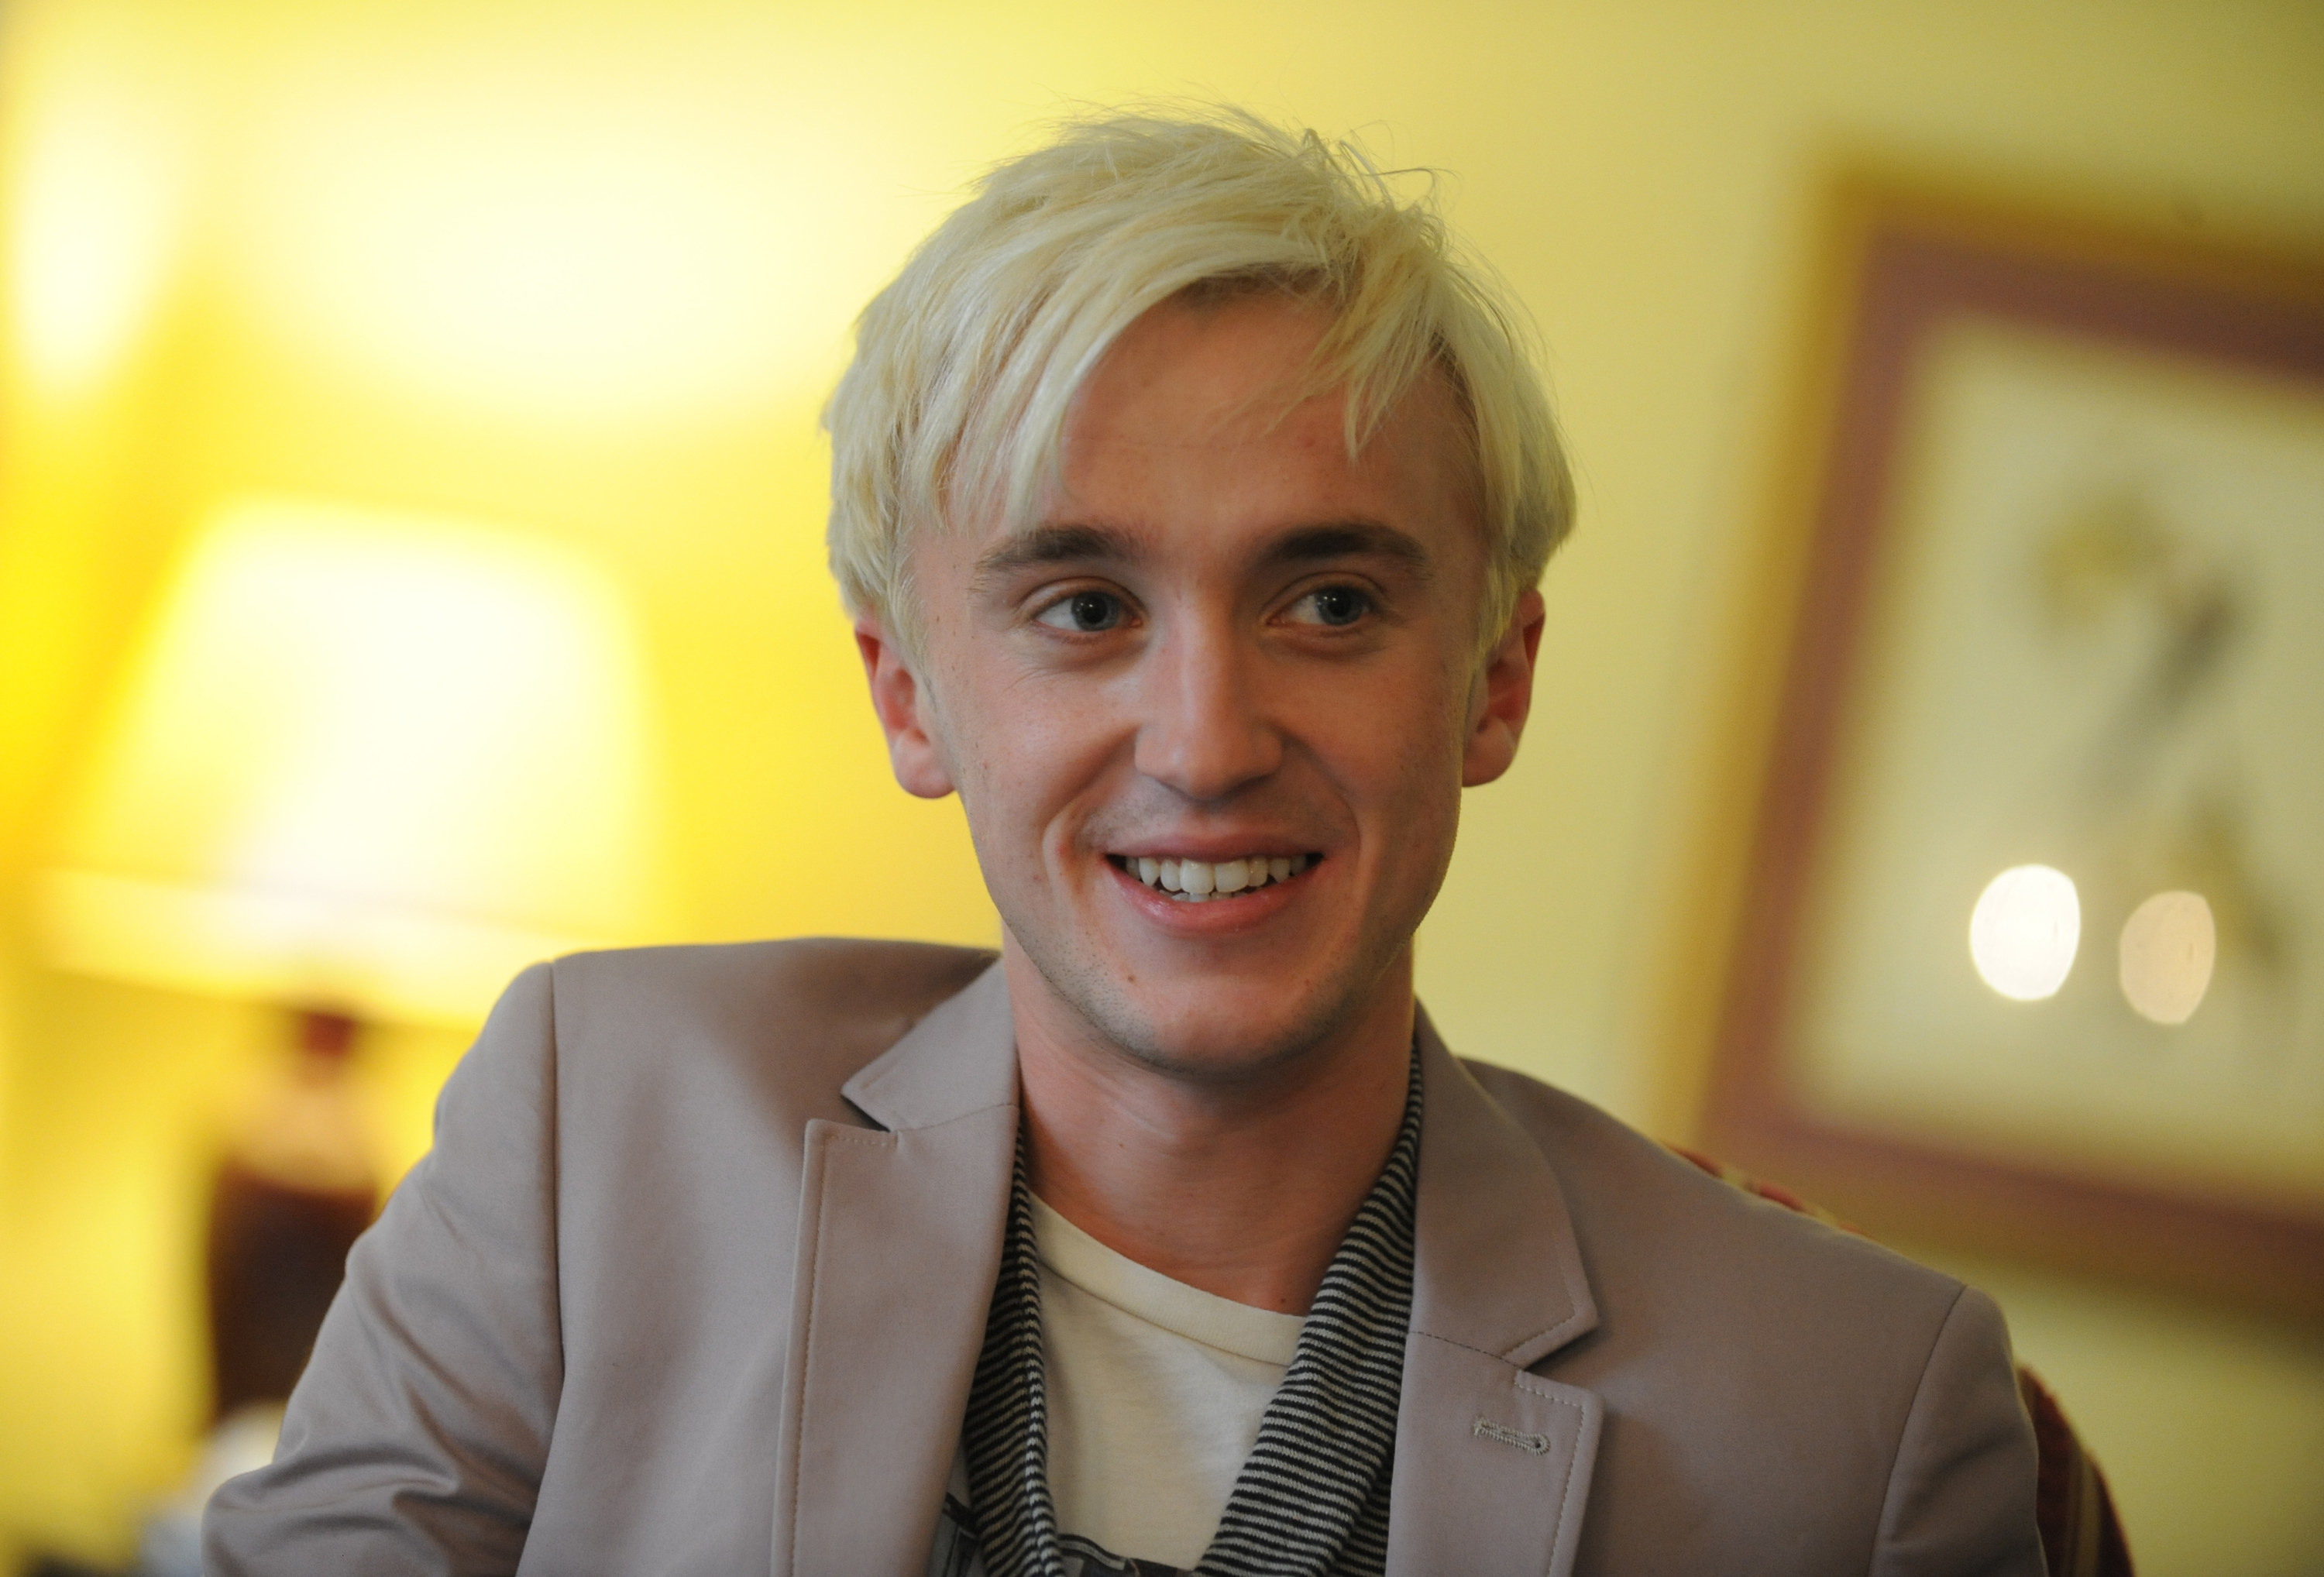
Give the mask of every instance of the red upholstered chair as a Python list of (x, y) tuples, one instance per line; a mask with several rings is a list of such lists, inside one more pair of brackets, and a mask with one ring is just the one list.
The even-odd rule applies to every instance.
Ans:
[[(2037, 1521), (2050, 1577), (2131, 1577), (2134, 1569), (2107, 1483), (2051, 1393), (2029, 1368), (2020, 1364), (2017, 1372), (2018, 1389), (2034, 1427), (2037, 1444)], [(1677, 1147), (1670, 1147), (1681, 1157), (1737, 1188), (1852, 1232), (1854, 1227), (1784, 1189), (1701, 1154)]]

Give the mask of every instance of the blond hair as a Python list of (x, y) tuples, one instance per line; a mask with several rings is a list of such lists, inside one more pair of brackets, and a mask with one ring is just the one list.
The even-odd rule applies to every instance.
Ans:
[(1480, 639), (1490, 644), (1572, 524), (1572, 486), (1519, 309), (1483, 265), (1458, 253), (1428, 193), (1406, 202), (1357, 146), (1286, 130), (1237, 109), (1114, 114), (1066, 122), (1048, 144), (991, 168), (861, 314), (854, 355), (824, 411), (833, 447), (829, 560), (852, 614), (876, 616), (911, 650), (918, 622), (907, 576), (914, 531), (996, 507), (1022, 521), (1054, 473), (1072, 400), (1116, 339), (1148, 309), (1187, 290), (1274, 290), (1324, 306), (1333, 318), (1310, 365), (1307, 392), (1345, 388), (1348, 450), (1355, 455), (1416, 379), (1436, 368), (1450, 380), (1474, 440), (1489, 552)]

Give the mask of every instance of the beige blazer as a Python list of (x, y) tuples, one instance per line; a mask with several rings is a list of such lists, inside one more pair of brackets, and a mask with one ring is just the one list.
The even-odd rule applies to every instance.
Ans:
[[(441, 1096), (435, 1144), (359, 1244), (289, 1412), (276, 1462), (219, 1490), (205, 1525), (208, 1570), (225, 1574), (505, 1573), (919, 1577), (925, 1571), (994, 1280), (1019, 1113), (1007, 987), (988, 954), (914, 945), (815, 941), (583, 954), (527, 971), (511, 988)], [(1876, 1247), (1726, 1187), (1580, 1101), (1512, 1073), (1453, 1060), (1423, 1020), (1425, 1128), (1420, 1158), (1416, 1284), (1396, 1445), (1388, 1570), (1394, 1574), (2035, 1574), (2034, 1454), (1999, 1313), (1984, 1296)]]

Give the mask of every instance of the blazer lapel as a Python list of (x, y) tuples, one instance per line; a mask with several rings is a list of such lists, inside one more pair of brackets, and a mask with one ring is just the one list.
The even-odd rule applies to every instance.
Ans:
[(839, 1571), (903, 1572), (923, 1570), (931, 1548), (994, 1286), (1013, 1160), (1018, 1111), (1013, 1030), (1002, 974), (997, 964), (848, 1082), (844, 1093), (879, 1129), (816, 1120), (808, 1125), (777, 1464), (772, 1570), (776, 1577), (815, 1577)]
[(1398, 1416), (1387, 1569), (1391, 1577), (1508, 1572), (1561, 1577), (1572, 1571), (1603, 1410), (1595, 1394), (1526, 1373), (1527, 1367), (1596, 1326), (1597, 1315), (1560, 1187), (1542, 1152), (1450, 1056), (1422, 1013), (1416, 1027), (1423, 1061), (1424, 1120), (1418, 1184), (1414, 1300)]

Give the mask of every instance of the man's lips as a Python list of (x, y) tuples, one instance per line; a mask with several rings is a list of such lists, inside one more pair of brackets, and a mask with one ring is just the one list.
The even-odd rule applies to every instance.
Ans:
[(1313, 862), (1302, 874), (1278, 882), (1270, 878), (1265, 885), (1225, 894), (1194, 895), (1142, 882), (1135, 858), (1109, 857), (1105, 862), (1115, 889), (1138, 914), (1164, 932), (1184, 937), (1222, 936), (1249, 932), (1299, 901), (1318, 873)]

